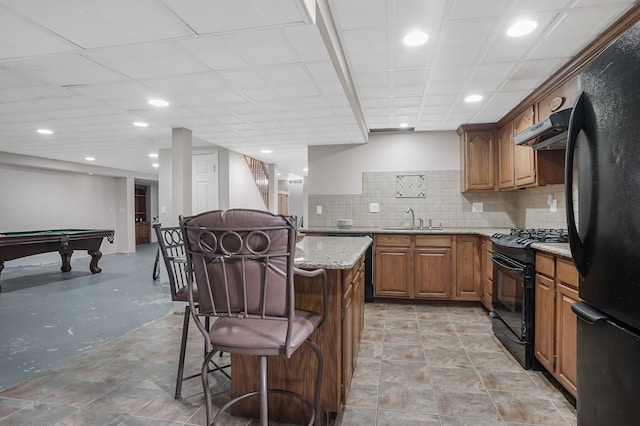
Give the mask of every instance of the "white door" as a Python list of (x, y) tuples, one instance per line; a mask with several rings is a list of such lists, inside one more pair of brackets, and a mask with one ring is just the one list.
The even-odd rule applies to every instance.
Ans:
[(218, 157), (217, 152), (202, 154), (196, 154), (192, 156), (192, 213), (197, 214), (205, 211), (214, 210), (219, 208), (218, 175)]

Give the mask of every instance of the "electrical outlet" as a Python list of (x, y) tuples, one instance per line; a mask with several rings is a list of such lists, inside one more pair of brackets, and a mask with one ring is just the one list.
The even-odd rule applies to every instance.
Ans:
[(316, 213), (317, 215), (321, 215), (322, 213), (322, 207), (321, 205), (317, 205), (316, 208)]
[(372, 213), (376, 213), (380, 212), (380, 210), (379, 203), (369, 203), (369, 212)]
[(472, 212), (483, 212), (483, 203), (481, 202), (476, 202), (472, 203)]

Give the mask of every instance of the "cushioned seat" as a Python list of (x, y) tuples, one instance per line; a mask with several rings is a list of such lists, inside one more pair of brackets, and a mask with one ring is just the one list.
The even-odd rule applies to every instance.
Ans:
[[(205, 212), (200, 215), (179, 219), (185, 242), (187, 265), (193, 268), (193, 274), (188, 274), (190, 288), (197, 288), (197, 295), (192, 293), (189, 301), (195, 322), (205, 338), (207, 352), (202, 369), (204, 373), (208, 360), (217, 350), (242, 355), (260, 356), (260, 389), (238, 397), (223, 406), (213, 419), (211, 397), (207, 375), (202, 373), (203, 390), (205, 394), (207, 425), (215, 424), (216, 418), (237, 401), (255, 395), (260, 398), (260, 425), (268, 425), (268, 406), (267, 393), (276, 392), (295, 397), (305, 402), (310, 412), (308, 424), (319, 423), (320, 389), (323, 370), (322, 354), (309, 336), (322, 324), (327, 307), (327, 281), (325, 270), (304, 271), (294, 268), (296, 236), (296, 217), (277, 215), (262, 211), (243, 209)], [(288, 358), (304, 343), (316, 353), (318, 364), (313, 405), (305, 397), (286, 390), (269, 389), (267, 385), (267, 366), (266, 357), (282, 355)], [(323, 284), (323, 312), (312, 312), (295, 308), (294, 277), (297, 273), (308, 277), (321, 276)], [(209, 330), (201, 321), (201, 317), (216, 317), (215, 322)]]

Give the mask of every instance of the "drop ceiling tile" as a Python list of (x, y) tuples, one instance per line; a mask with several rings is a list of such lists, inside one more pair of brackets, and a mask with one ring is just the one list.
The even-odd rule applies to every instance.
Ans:
[(374, 71), (387, 71), (390, 67), (390, 63), (389, 58), (385, 55), (381, 54), (379, 55), (362, 56), (352, 57), (349, 60), (349, 64), (352, 74), (359, 75), (360, 73), (364, 73)]
[(513, 74), (512, 79), (522, 79), (537, 78), (543, 80), (554, 72), (565, 62), (565, 58), (552, 58), (554, 59), (533, 60), (522, 64)]
[(386, 52), (387, 38), (386, 31), (380, 30), (354, 30), (352, 31), (346, 31), (341, 33), (341, 39), (343, 47), (349, 57), (353, 58), (361, 56), (374, 56), (378, 55), (382, 52)]
[(306, 62), (321, 61), (325, 61), (329, 60), (329, 56), (317, 26), (313, 25), (296, 25), (284, 27), (283, 30), (287, 36), (290, 44), (293, 46), (297, 53), (297, 55), (301, 60)]
[(199, 34), (206, 34), (244, 30), (257, 27), (263, 27), (296, 23), (302, 23), (306, 18), (295, 0), (271, 0), (267, 2), (259, 2), (248, 0), (240, 0), (232, 2), (214, 2), (207, 0), (192, 0), (188, 2), (181, 0), (165, 0), (164, 2), (185, 22)]
[(541, 82), (540, 78), (532, 78), (526, 79), (511, 79), (507, 80), (501, 88), (501, 90), (507, 91), (532, 90), (539, 86)]
[(295, 63), (300, 61), (296, 51), (289, 42), (285, 33), (279, 29), (271, 29), (269, 30), (257, 31), (234, 34), (224, 36), (225, 43), (232, 48), (248, 63), (254, 66), (274, 65), (278, 64)]
[(0, 5), (0, 59), (25, 57), (33, 55), (37, 55), (66, 52), (78, 50), (78, 48), (62, 38), (54, 34), (26, 19), (16, 14)]
[(245, 70), (229, 71), (221, 71), (217, 74), (230, 85), (238, 89), (263, 88), (269, 86), (268, 85), (264, 78), (257, 72), (251, 69), (243, 69)]
[(390, 57), (389, 64), (394, 68), (427, 68), (433, 63), (434, 53), (432, 49), (427, 49), (421, 53), (413, 52), (396, 52), (391, 54)]
[(3, 0), (7, 6), (51, 31), (86, 49), (106, 46), (176, 38), (190, 35), (188, 29), (160, 3), (152, 0), (138, 0), (134, 2), (123, 0), (112, 0), (108, 2), (79, 0), (68, 0), (64, 2)]
[(393, 0), (389, 2), (393, 9), (394, 25), (400, 28), (408, 29), (417, 28), (430, 24), (438, 23), (444, 20), (449, 8), (451, 7), (451, 1), (443, 0), (434, 0), (430, 1), (418, 0)]
[(573, 0), (538, 0), (534, 1), (526, 0), (519, 0), (515, 6), (511, 10), (511, 14), (520, 17), (528, 17), (539, 12), (561, 10), (570, 7), (573, 3), (577, 3)]
[(351, 0), (347, 1), (341, 0), (329, 0), (330, 7), (333, 12), (335, 22), (337, 27), (342, 30), (347, 30), (377, 27), (384, 27), (387, 23), (387, 1), (383, 0)]
[(450, 19), (475, 19), (485, 17), (500, 16), (514, 4), (509, 0), (487, 0), (480, 2), (473, 0), (456, 0), (449, 16)]
[(559, 23), (541, 41), (534, 52), (530, 55), (531, 59), (540, 59), (552, 57), (561, 58), (569, 57), (578, 52), (585, 44), (585, 42), (593, 40), (604, 28), (603, 23), (603, 17), (606, 21), (613, 20), (621, 14), (627, 7), (615, 7), (609, 5), (607, 6), (596, 6), (572, 9), (563, 15)]
[(477, 62), (480, 52), (476, 46), (465, 44), (461, 44), (457, 45), (452, 45), (447, 48), (440, 51), (438, 56), (435, 57), (433, 61), (433, 67), (440, 68), (470, 66)]
[(179, 49), (168, 43), (163, 43), (163, 49), (154, 49), (149, 46), (140, 46), (101, 50), (84, 54), (94, 61), (133, 79), (138, 79), (175, 76), (183, 74), (203, 72), (209, 70), (204, 64), (183, 50)]
[(407, 85), (420, 86), (425, 84), (427, 79), (427, 72), (422, 69), (415, 70), (397, 70), (391, 73), (391, 86), (405, 86)]
[(147, 79), (139, 81), (144, 85), (168, 96), (178, 97), (185, 94), (200, 94), (208, 92), (213, 92), (227, 89), (227, 85), (213, 72), (201, 72), (192, 74), (185, 74), (168, 78)]
[(426, 99), (424, 102), (424, 105), (429, 106), (449, 106), (455, 101), (456, 97), (455, 95), (437, 95), (427, 94)]
[(303, 86), (313, 86), (313, 81), (305, 67), (301, 64), (284, 64), (282, 65), (262, 68), (261, 73), (270, 85), (277, 88), (283, 88)]
[(483, 81), (495, 79), (503, 80), (510, 74), (516, 63), (514, 62), (503, 62), (501, 63), (483, 63), (475, 66), (471, 74), (473, 79)]

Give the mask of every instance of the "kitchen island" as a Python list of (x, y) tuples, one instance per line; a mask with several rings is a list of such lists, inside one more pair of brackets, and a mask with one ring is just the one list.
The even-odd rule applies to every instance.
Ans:
[[(348, 393), (359, 347), (361, 333), (364, 322), (364, 253), (372, 243), (371, 237), (336, 237), (306, 236), (296, 247), (295, 266), (304, 269), (325, 268), (328, 278), (328, 308), (325, 321), (311, 336), (322, 352), (324, 360), (324, 371), (321, 396), (321, 419), (324, 425), (328, 413), (340, 413)], [(317, 360), (311, 349), (304, 345), (289, 359), (282, 357), (268, 357), (268, 388), (291, 390), (301, 394), (312, 401), (317, 365)], [(232, 373), (231, 388), (232, 398), (259, 388), (259, 364), (257, 356), (232, 355)], [(276, 394), (270, 397), (270, 419), (303, 424), (308, 415), (306, 408), (297, 399)], [(296, 307), (322, 312), (322, 291), (321, 278), (296, 277)], [(234, 407), (234, 414), (238, 415), (258, 417), (257, 398), (251, 398), (238, 404)]]

